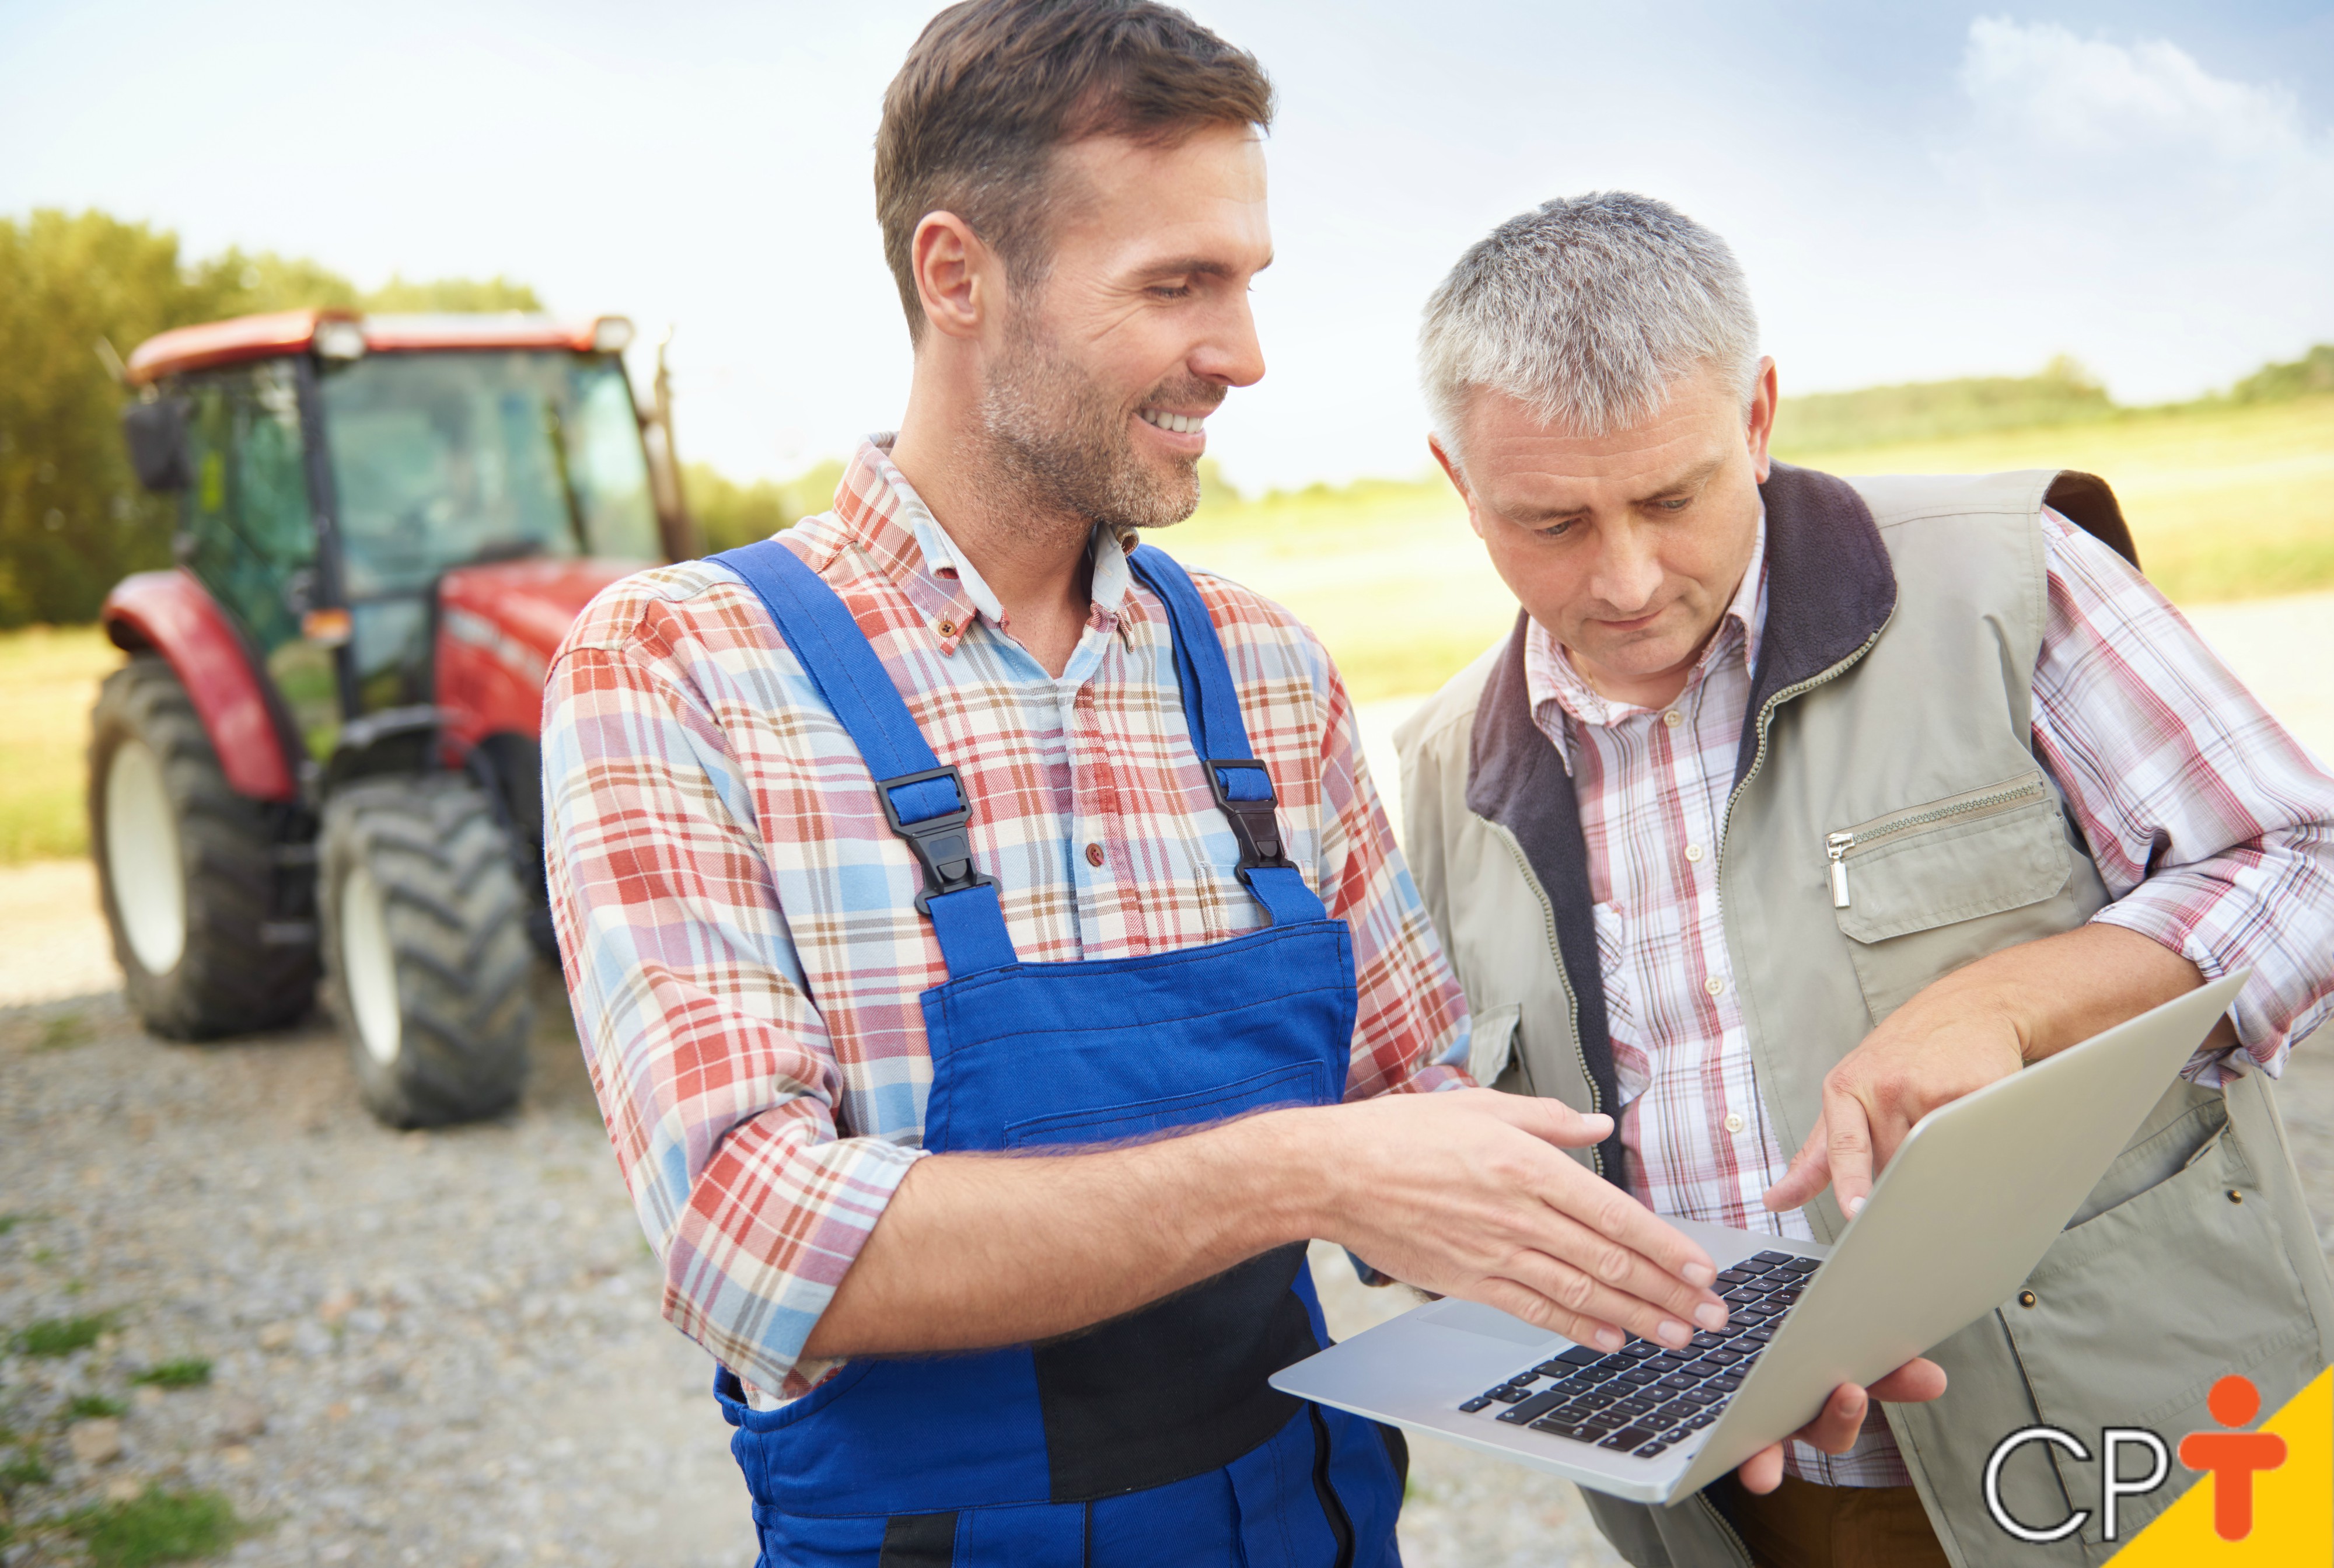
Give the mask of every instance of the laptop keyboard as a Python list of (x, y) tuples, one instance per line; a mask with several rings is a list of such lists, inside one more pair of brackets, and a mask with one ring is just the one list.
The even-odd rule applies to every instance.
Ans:
[(1725, 1330), (1700, 1331), (1681, 1350), (1634, 1337), (1614, 1354), (1576, 1345), (1460, 1405), (1462, 1412), (1491, 1412), (1498, 1421), (1649, 1459), (1716, 1422), (1821, 1261), (1768, 1250), (1720, 1272), (1716, 1285), (1731, 1310)]

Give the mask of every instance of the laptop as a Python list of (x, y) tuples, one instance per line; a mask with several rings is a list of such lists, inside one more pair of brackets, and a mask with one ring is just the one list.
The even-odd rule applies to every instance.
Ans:
[(2236, 996), (2250, 972), (2236, 972), (1924, 1116), (1884, 1170), (1864, 1209), (1830, 1247), (1688, 1221), (1670, 1221), (1711, 1253), (1731, 1317), (1724, 1330), (1697, 1333), (1683, 1351), (1634, 1338), (1615, 1354), (1577, 1343), (1489, 1306), (1454, 1298), (1426, 1304), (1287, 1368), (1269, 1380), (1286, 1393), (1471, 1447), (1629, 1500), (1666, 1505), (1683, 1498), (1810, 1420), (1839, 1384), (1868, 1384), (1995, 1309), (2019, 1288)]

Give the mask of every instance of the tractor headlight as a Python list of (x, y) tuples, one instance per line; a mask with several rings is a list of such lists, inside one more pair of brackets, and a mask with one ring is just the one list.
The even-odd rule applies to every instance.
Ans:
[(366, 353), (366, 343), (362, 324), (353, 320), (336, 319), (319, 322), (313, 338), (313, 350), (320, 357), (332, 360), (352, 361), (360, 358)]
[(610, 315), (597, 318), (593, 324), (592, 342), (594, 351), (609, 353), (620, 353), (629, 346), (634, 336), (634, 324), (626, 317)]

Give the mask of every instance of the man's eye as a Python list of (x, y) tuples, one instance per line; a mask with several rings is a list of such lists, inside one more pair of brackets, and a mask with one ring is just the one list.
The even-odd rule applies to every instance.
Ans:
[(1691, 498), (1679, 498), (1661, 500), (1655, 504), (1663, 512), (1672, 514), (1683, 511), (1691, 504)]
[(1164, 299), (1180, 299), (1189, 296), (1192, 291), (1190, 285), (1153, 285), (1149, 291), (1153, 295)]
[(1577, 519), (1567, 519), (1544, 526), (1536, 531), (1544, 538), (1553, 539), (1564, 537), (1577, 527)]

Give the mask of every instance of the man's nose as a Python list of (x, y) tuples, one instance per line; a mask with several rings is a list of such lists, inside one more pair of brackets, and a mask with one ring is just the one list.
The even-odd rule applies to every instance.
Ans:
[(1249, 298), (1244, 290), (1227, 300), (1212, 330), (1191, 356), (1188, 363), (1194, 375), (1231, 387), (1247, 387), (1259, 381), (1267, 370)]
[(1638, 528), (1626, 525), (1603, 531), (1600, 549), (1589, 586), (1594, 595), (1627, 617), (1645, 612), (1659, 589), (1664, 575), (1649, 541)]

